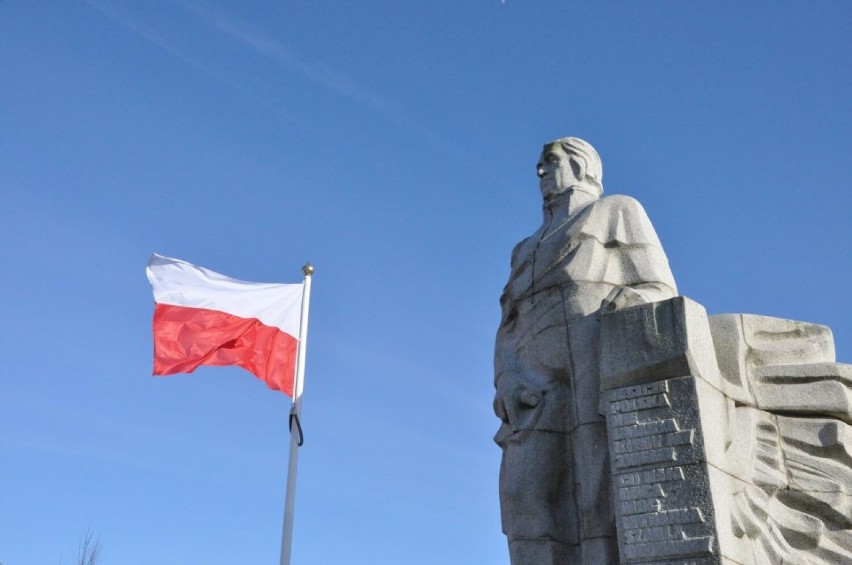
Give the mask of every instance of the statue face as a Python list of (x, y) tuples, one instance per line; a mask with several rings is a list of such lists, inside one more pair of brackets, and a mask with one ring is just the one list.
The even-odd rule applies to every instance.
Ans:
[(540, 190), (543, 198), (547, 198), (564, 192), (579, 182), (573, 170), (569, 156), (558, 142), (545, 147), (536, 167), (537, 174), (540, 179)]

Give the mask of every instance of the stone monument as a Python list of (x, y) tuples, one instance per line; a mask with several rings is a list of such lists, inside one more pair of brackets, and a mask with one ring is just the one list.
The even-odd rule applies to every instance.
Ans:
[(494, 439), (504, 452), (500, 471), (501, 513), (512, 565), (582, 564), (749, 565), (852, 563), (852, 366), (836, 364), (830, 330), (822, 326), (754, 315), (707, 315), (699, 304), (678, 295), (663, 249), (641, 205), (627, 196), (602, 197), (602, 169), (598, 153), (582, 139), (564, 138), (545, 145), (537, 168), (544, 205), (544, 223), (535, 233), (518, 244), (512, 254), (510, 276), (501, 299), (502, 317), (495, 342), (495, 411), (503, 423)]

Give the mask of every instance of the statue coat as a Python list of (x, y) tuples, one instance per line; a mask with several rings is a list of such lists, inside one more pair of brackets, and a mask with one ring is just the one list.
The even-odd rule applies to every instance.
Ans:
[(640, 203), (631, 197), (617, 195), (601, 198), (584, 191), (570, 190), (545, 203), (545, 221), (536, 232), (519, 243), (512, 253), (510, 276), (501, 297), (502, 317), (495, 342), (495, 411), (503, 422), (494, 440), (503, 448), (500, 482), (503, 529), (512, 547), (513, 540), (552, 540), (560, 544), (577, 545), (584, 539), (615, 535), (612, 517), (605, 423), (599, 412), (597, 311), (615, 289), (628, 288), (642, 303), (663, 300), (677, 295), (675, 283), (660, 241)]

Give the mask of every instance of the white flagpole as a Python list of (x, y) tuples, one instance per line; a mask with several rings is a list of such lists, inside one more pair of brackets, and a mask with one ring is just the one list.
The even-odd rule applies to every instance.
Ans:
[[(302, 437), (300, 424), (301, 414), (301, 400), (303, 387), (305, 359), (307, 343), (308, 317), (310, 300), (311, 281), (314, 270), (313, 266), (309, 263), (302, 268), (304, 276), (304, 284), (301, 311), (293, 401), (290, 414), (291, 432), (287, 481), (280, 561), (280, 565), (290, 565), (294, 513), (298, 450)], [(293, 433), (292, 424), (296, 423), (298, 433)]]

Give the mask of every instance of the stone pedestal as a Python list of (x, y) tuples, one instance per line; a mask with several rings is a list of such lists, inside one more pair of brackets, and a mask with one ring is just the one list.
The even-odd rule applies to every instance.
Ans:
[(723, 564), (758, 565), (852, 563), (852, 419), (850, 413), (851, 367), (835, 363), (830, 331), (823, 326), (757, 316), (720, 316), (710, 321), (700, 305), (682, 296), (667, 301), (633, 307), (601, 317), (601, 409), (606, 418), (620, 562), (624, 564), (684, 565)]

